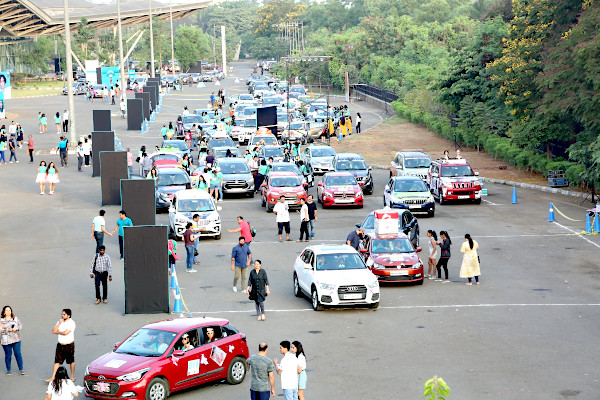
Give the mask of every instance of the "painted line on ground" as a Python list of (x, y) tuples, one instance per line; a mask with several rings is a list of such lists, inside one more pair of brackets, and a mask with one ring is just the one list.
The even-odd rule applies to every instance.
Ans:
[(484, 199), (481, 199), (485, 202), (493, 206), (498, 206), (503, 205), (505, 204), (500, 204), (494, 203), (488, 200)]
[(574, 235), (586, 241), (594, 246), (598, 248), (600, 248), (600, 245), (582, 236), (580, 233), (573, 230), (554, 221), (554, 224), (570, 232)]
[[(378, 309), (427, 309), (436, 308), (440, 309), (461, 308), (489, 308), (528, 307), (596, 307), (600, 306), (600, 303), (543, 303), (539, 304), (535, 303), (506, 303), (504, 304), (462, 304), (440, 305), (417, 305), (395, 306), (379, 306)], [(219, 311), (197, 311), (182, 313), (183, 314), (224, 314), (229, 313), (233, 314), (242, 313), (251, 313), (251, 310), (223, 310)], [(281, 312), (279, 313), (296, 312), (313, 311), (313, 308), (291, 309), (270, 309), (266, 308), (265, 312)]]

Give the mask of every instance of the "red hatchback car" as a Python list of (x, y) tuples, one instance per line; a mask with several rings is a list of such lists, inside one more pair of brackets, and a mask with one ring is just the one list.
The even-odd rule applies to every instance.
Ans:
[(115, 344), (114, 350), (91, 362), (86, 369), (84, 383), (86, 396), (98, 399), (131, 399), (164, 400), (173, 392), (208, 382), (224, 379), (231, 384), (240, 384), (244, 379), (248, 368), (246, 361), (249, 355), (245, 335), (236, 330), (227, 320), (211, 318), (180, 318), (160, 321), (149, 324), (137, 330), (122, 342)]
[(317, 201), (321, 203), (324, 208), (330, 206), (354, 206), (363, 207), (363, 192), (360, 187), (355, 178), (350, 172), (329, 172), (324, 175), (322, 180), (317, 187)]
[(301, 204), (300, 199), (307, 199), (307, 194), (302, 183), (296, 174), (292, 172), (270, 172), (265, 179), (265, 181), (261, 186), (262, 207), (266, 207), (266, 212), (271, 212), (281, 196), (285, 196), (285, 202), (288, 204), (289, 208), (300, 208)]
[(371, 233), (366, 236), (364, 247), (360, 247), (360, 251), (364, 258), (367, 266), (380, 282), (402, 282), (422, 284), (424, 277), (424, 272), (423, 265), (417, 253), (421, 251), (420, 247), (415, 248), (407, 235), (403, 233), (382, 235)]

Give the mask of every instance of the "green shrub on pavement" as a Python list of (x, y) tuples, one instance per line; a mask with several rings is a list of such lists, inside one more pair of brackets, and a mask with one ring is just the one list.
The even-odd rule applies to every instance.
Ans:
[(449, 399), (450, 389), (442, 378), (435, 376), (433, 378), (425, 382), (423, 397), (428, 400), (445, 400)]

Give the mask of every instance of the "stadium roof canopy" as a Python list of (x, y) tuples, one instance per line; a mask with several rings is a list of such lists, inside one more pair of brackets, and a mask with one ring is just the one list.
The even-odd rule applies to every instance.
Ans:
[[(64, 9), (62, 0), (0, 0), (0, 37), (8, 37), (17, 38), (59, 34), (64, 33)], [(72, 31), (77, 31), (77, 24), (81, 18), (85, 17), (94, 28), (110, 28), (117, 25), (117, 6), (116, 1), (105, 0), (92, 2), (84, 0), (69, 0), (69, 16)], [(163, 20), (168, 20), (170, 16), (169, 0), (121, 0), (120, 6), (123, 25), (132, 25), (149, 22), (149, 1), (152, 1), (152, 13), (154, 17)], [(173, 0), (172, 11), (174, 19), (180, 19), (217, 2), (213, 0)]]

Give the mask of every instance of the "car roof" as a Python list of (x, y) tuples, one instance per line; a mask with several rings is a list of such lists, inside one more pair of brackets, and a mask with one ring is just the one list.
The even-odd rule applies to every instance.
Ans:
[(176, 191), (176, 195), (179, 200), (190, 199), (207, 199), (211, 198), (211, 196), (207, 191), (198, 189), (184, 189), (186, 190), (181, 190), (177, 192)]
[(219, 165), (230, 163), (246, 164), (246, 160), (242, 158), (233, 157), (229, 158), (222, 158), (218, 160)]
[(279, 149), (283, 148), (282, 146), (278, 145), (266, 145), (262, 147), (264, 148), (262, 149), (271, 149), (275, 148)]
[(337, 156), (338, 160), (339, 158), (350, 159), (360, 159), (364, 160), (364, 158), (361, 154), (355, 153), (338, 153)]
[(401, 154), (405, 156), (412, 157), (425, 157), (430, 158), (429, 155), (423, 152), (415, 151), (402, 151), (400, 152), (395, 153), (398, 154), (396, 155)]
[(440, 164), (445, 165), (469, 165), (469, 162), (468, 164), (467, 160), (460, 158), (462, 159), (440, 159), (434, 160)]
[(195, 327), (199, 325), (209, 326), (212, 325), (225, 325), (230, 322), (227, 320), (218, 318), (202, 317), (193, 317), (191, 318), (175, 318), (158, 321), (143, 326), (143, 328), (161, 330), (173, 332), (178, 332)]
[(328, 254), (349, 253), (356, 253), (356, 250), (352, 247), (348, 245), (313, 245), (308, 247), (305, 249), (310, 249), (314, 252), (320, 254)]
[(392, 177), (392, 180), (397, 181), (422, 181), (422, 179), (420, 177), (416, 176), (396, 176)]
[(294, 172), (288, 171), (272, 171), (268, 174), (271, 178), (278, 177), (297, 177), (297, 176)]
[(283, 166), (281, 165), (288, 166), (296, 166), (296, 164), (292, 162), (289, 162), (280, 161), (272, 163), (273, 166)]
[(353, 177), (355, 176), (351, 173), (349, 172), (345, 172), (339, 171), (341, 172), (332, 171), (324, 174), (324, 178), (326, 175), (327, 177), (334, 176), (349, 176)]

